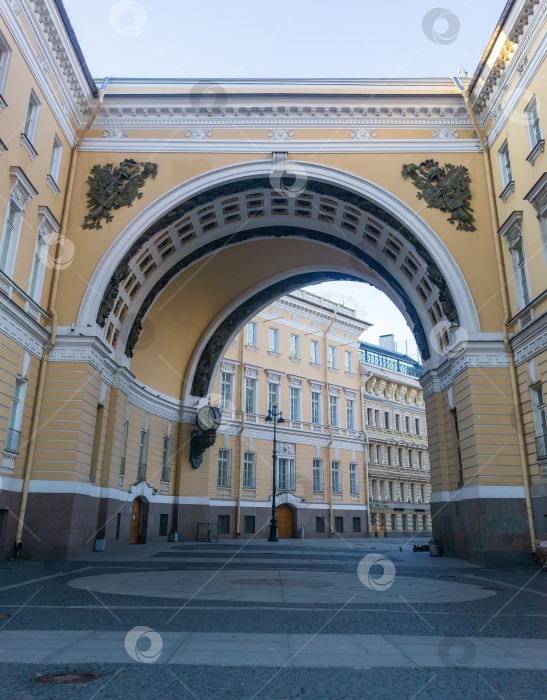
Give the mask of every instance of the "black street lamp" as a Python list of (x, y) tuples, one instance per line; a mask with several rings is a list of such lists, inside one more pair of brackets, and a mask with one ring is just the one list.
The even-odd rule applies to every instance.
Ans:
[(279, 405), (277, 401), (272, 401), (271, 405), (265, 418), (265, 422), (273, 422), (273, 470), (272, 493), (272, 515), (270, 523), (270, 533), (268, 541), (273, 542), (278, 542), (278, 533), (276, 515), (276, 466), (277, 452), (276, 429), (277, 423), (281, 424), (285, 422), (280, 411), (277, 410)]

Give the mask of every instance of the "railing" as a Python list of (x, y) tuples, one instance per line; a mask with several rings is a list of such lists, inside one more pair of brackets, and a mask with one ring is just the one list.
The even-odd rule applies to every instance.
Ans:
[(370, 350), (362, 345), (359, 350), (359, 357), (361, 361), (386, 369), (405, 374), (419, 379), (423, 373), (423, 368), (420, 364), (405, 360), (385, 354), (379, 350)]
[(538, 459), (543, 459), (547, 457), (547, 434), (546, 434), (536, 436), (537, 449), (537, 453)]
[(12, 428), (8, 428), (7, 433), (4, 451), (14, 454), (18, 453), (19, 444), (21, 435), (21, 432)]
[(220, 498), (230, 498), (231, 496), (231, 488), (229, 487), (225, 487), (217, 486), (217, 496)]

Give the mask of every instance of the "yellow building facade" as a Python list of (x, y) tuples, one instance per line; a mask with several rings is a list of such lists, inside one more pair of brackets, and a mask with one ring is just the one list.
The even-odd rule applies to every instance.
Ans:
[[(102, 544), (163, 538), (177, 532), (188, 536), (196, 522), (207, 522), (217, 486), (206, 464), (194, 470), (188, 456), (198, 408), (213, 401), (223, 357), (246, 324), (275, 301), (310, 283), (332, 279), (365, 280), (387, 293), (408, 320), (421, 350), (430, 457), (432, 529), (445, 551), (481, 563), (507, 563), (529, 557), (535, 538), (546, 534), (545, 511), (545, 160), (541, 106), (545, 97), (545, 0), (510, 0), (474, 78), (459, 85), (450, 80), (238, 81), (211, 84), (179, 80), (91, 79), (60, 1), (0, 0), (0, 189), (2, 198), (0, 254), (1, 409), (1, 556), (66, 558)], [(203, 461), (218, 459), (222, 431)]]

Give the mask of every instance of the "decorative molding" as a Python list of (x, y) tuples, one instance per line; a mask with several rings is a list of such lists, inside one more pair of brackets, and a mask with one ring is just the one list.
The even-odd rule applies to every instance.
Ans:
[(39, 219), (39, 224), (38, 226), (37, 235), (49, 246), (54, 235), (59, 231), (61, 226), (60, 224), (47, 206), (41, 205), (38, 207)]
[(224, 359), (221, 364), (220, 371), (231, 374), (235, 374), (236, 370), (240, 363), (232, 360)]
[(2, 140), (0, 138), (0, 154), (9, 150)]
[(542, 175), (530, 190), (525, 196), (524, 199), (532, 204), (537, 213), (538, 218), (547, 217), (547, 172), (544, 172)]
[(261, 372), (263, 368), (250, 365), (245, 365), (245, 367), (244, 374), (246, 378), (249, 378), (258, 379)]
[(47, 185), (53, 192), (55, 198), (60, 194), (60, 190), (57, 184), (52, 176), (48, 173), (46, 176), (46, 181)]
[(211, 132), (209, 129), (199, 128), (195, 128), (193, 129), (189, 129), (186, 133), (186, 138), (192, 140), (206, 140), (211, 138)]
[(348, 400), (356, 400), (358, 394), (357, 390), (350, 389), (348, 388), (344, 388), (345, 395)]
[(0, 466), (0, 471), (4, 473), (12, 474), (14, 471), (15, 461), (17, 454), (12, 453), (8, 452), (4, 452), (2, 456), (2, 460)]
[(545, 150), (545, 139), (540, 139), (536, 144), (530, 153), (526, 158), (526, 161), (530, 163), (533, 167), (537, 159)]
[(289, 386), (293, 388), (301, 388), (305, 379), (305, 378), (299, 376), (288, 374), (289, 380)]
[(277, 128), (279, 129), (271, 129), (268, 134), (268, 138), (271, 140), (280, 141), (286, 141), (294, 137), (294, 132), (289, 129), (283, 129)]
[(0, 293), (0, 331), (18, 345), (37, 358), (41, 359), (49, 338), (49, 334), (36, 320), (32, 318), (16, 303), (10, 299), (14, 285), (10, 284), (8, 290), (4, 284), (5, 277), (0, 273), (0, 290), (4, 293)]
[(514, 246), (522, 237), (522, 227), (523, 211), (513, 211), (499, 228), (498, 233), (506, 240), (510, 247)]
[(433, 138), (442, 141), (458, 139), (459, 138), (459, 134), (457, 130), (453, 129), (441, 128), (443, 129), (437, 129), (433, 131)]
[(308, 381), (310, 385), (310, 391), (313, 392), (317, 392), (322, 393), (325, 383), (309, 379), (308, 380)]
[(499, 198), (503, 200), (505, 204), (510, 195), (514, 192), (515, 188), (515, 181), (511, 180), (505, 187), (499, 196)]
[(535, 319), (527, 326), (514, 335), (511, 339), (511, 347), (513, 348), (515, 364), (518, 366), (528, 361), (547, 349), (547, 311)]
[(19, 166), (11, 166), (10, 168), (11, 186), (9, 196), (9, 198), (13, 200), (23, 212), (31, 199), (38, 194), (37, 190), (34, 187), (23, 171)]
[(20, 140), (21, 146), (23, 146), (29, 155), (32, 162), (38, 154), (33, 145), (25, 133), (21, 133)]
[(359, 141), (367, 141), (376, 138), (376, 134), (373, 129), (363, 128), (355, 129), (351, 130), (350, 134), (350, 138)]
[(267, 376), (268, 380), (269, 383), (280, 384), (281, 384), (282, 378), (284, 373), (282, 373), (276, 372), (272, 370), (266, 369)]
[[(1, 94), (0, 96), (0, 112), (8, 106)], [(2, 142), (1, 145), (3, 146), (3, 150), (8, 150)], [(0, 146), (0, 153), (2, 152), (2, 148)]]
[(125, 129), (114, 128), (112, 129), (108, 129), (103, 132), (103, 138), (108, 139), (124, 139), (129, 137), (129, 131)]
[(336, 386), (329, 384), (328, 387), (328, 395), (330, 396), (339, 397), (342, 389), (342, 387)]
[[(247, 153), (264, 154), (271, 153), (271, 141), (250, 138), (218, 139), (196, 139), (132, 138), (116, 140), (109, 140), (101, 138), (85, 138), (80, 150), (88, 152), (121, 153), (190, 153), (194, 152), (213, 153)], [(323, 139), (288, 140), (283, 142), (287, 153), (398, 153), (472, 153), (481, 151), (480, 142), (476, 139), (438, 140), (430, 139), (412, 139), (348, 140), (327, 138)]]
[(285, 456), (294, 457), (296, 453), (295, 450), (295, 446), (293, 443), (277, 442), (277, 456)]

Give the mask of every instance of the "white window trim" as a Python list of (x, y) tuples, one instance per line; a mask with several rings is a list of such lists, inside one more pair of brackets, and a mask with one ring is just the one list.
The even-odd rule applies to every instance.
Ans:
[[(290, 420), (296, 422), (302, 422), (302, 387), (291, 386), (289, 394), (289, 410)], [(298, 417), (293, 417), (292, 413), (293, 397), (293, 392), (295, 391), (299, 393), (297, 394), (298, 400)]]
[(0, 64), (0, 111), (7, 105), (2, 98), (5, 92), (6, 81), (12, 54), (12, 51), (10, 46), (1, 32), (0, 33), (0, 49), (1, 53)]
[[(231, 488), (231, 450), (227, 449), (219, 449), (218, 453), (217, 466), (217, 488)], [(226, 479), (227, 483), (221, 484), (220, 473), (221, 454), (226, 456)]]
[[(279, 329), (270, 327), (269, 330), (268, 340), (269, 342), (269, 351), (279, 355)], [(272, 337), (274, 341), (272, 348)]]
[[(310, 421), (312, 425), (322, 425), (322, 392), (313, 390), (312, 389), (310, 397), (310, 402), (311, 414), (310, 412), (311, 421)], [(313, 398), (314, 394), (318, 395), (319, 399), (318, 404), (318, 422), (314, 422), (313, 417)]]
[(172, 440), (169, 435), (164, 435), (163, 441), (162, 456), (161, 481), (168, 482), (170, 481), (170, 472), (171, 452)]
[[(313, 486), (314, 493), (324, 493), (323, 463), (322, 459), (317, 458), (313, 460), (312, 472)], [(316, 482), (315, 478), (316, 470), (319, 475), (319, 481), (317, 490), (316, 488)]]
[[(513, 181), (512, 170), (510, 161), (510, 157), (508, 145), (508, 141), (505, 140), (498, 152), (498, 156), (499, 160), (502, 183), (504, 189)], [(511, 172), (507, 172), (509, 168)], [(509, 161), (509, 164), (506, 162)]]
[[(339, 397), (331, 394), (329, 397), (329, 424), (331, 427), (338, 428), (340, 427), (340, 404)], [(331, 408), (334, 401), (336, 408), (336, 424), (333, 423), (332, 418), (332, 413)]]
[[(258, 378), (254, 377), (245, 376), (245, 394), (244, 398), (245, 402), (245, 412), (248, 414), (255, 415), (258, 411)], [(253, 400), (252, 411), (248, 411), (247, 408), (248, 382), (253, 382)]]
[[(28, 286), (28, 294), (39, 306), (40, 304), (49, 249), (53, 239), (60, 229), (60, 225), (47, 206), (39, 206), (39, 222), (35, 247)], [(34, 269), (38, 258), (40, 261), (34, 290), (32, 289)], [(36, 252), (41, 248), (41, 258), (39, 259)]]
[(526, 107), (524, 111), (525, 115), (530, 148), (532, 152), (541, 140), (542, 139), (541, 126), (539, 124), (540, 131), (540, 135), (539, 139), (538, 139), (534, 129), (532, 113), (533, 113), (534, 109), (537, 109), (537, 100), (535, 94)]
[[(243, 468), (243, 488), (250, 489), (256, 489), (256, 453), (252, 451), (246, 450), (244, 451)], [(249, 474), (248, 466), (250, 465), (251, 481), (251, 485), (245, 481), (245, 477)]]
[[(320, 345), (319, 341), (315, 340), (310, 340), (310, 360), (311, 364), (318, 365), (320, 364)], [(315, 347), (316, 353), (313, 352)]]

